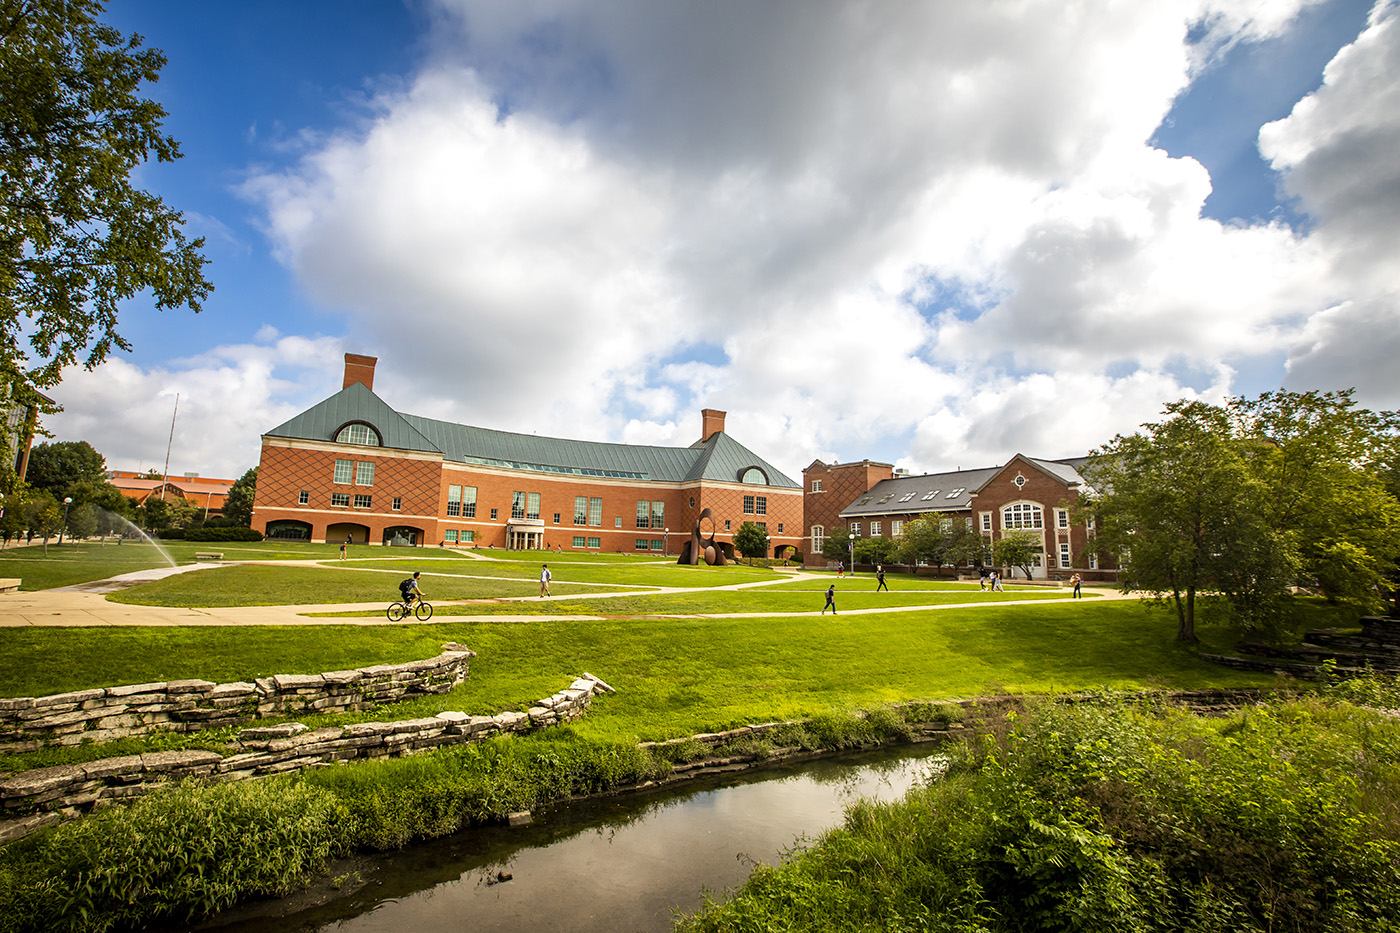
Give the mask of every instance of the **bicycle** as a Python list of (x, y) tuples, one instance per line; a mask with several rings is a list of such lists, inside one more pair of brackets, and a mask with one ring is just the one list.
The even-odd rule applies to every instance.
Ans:
[(395, 602), (386, 609), (386, 615), (389, 621), (394, 622), (400, 621), (409, 615), (413, 615), (420, 621), (426, 621), (430, 619), (433, 613), (433, 607), (421, 599), (417, 599), (411, 607), (400, 600)]

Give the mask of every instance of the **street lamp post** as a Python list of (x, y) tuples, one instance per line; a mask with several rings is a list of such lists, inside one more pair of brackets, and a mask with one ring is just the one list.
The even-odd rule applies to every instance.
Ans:
[(669, 527), (665, 527), (663, 530), (663, 556), (669, 556)]
[(63, 520), (58, 539), (58, 545), (61, 546), (63, 541), (63, 536), (67, 526), (68, 511), (72, 501), (72, 497), (65, 497), (63, 501), (64, 503), (64, 513)]

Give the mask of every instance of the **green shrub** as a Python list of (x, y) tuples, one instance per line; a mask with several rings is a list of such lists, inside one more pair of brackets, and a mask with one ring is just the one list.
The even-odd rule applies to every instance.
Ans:
[[(257, 542), (264, 540), (263, 534), (255, 529), (239, 526), (219, 526), (207, 525), (203, 527), (184, 529), (184, 539), (191, 541), (242, 541)], [(162, 537), (168, 536), (162, 532)]]

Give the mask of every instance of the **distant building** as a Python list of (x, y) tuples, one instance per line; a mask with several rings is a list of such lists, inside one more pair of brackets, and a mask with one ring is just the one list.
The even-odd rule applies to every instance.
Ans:
[(263, 435), (252, 526), (272, 538), (384, 545), (435, 545), (678, 555), (702, 509), (711, 509), (714, 538), (723, 550), (732, 552), (732, 534), (746, 520), (766, 527), (773, 552), (802, 544), (802, 491), (797, 483), (724, 432), (725, 411), (702, 410), (702, 437), (689, 447), (659, 447), (573, 440), (507, 432), (430, 419), (397, 411), (373, 392), (375, 358), (348, 353), (342, 390)]
[(108, 481), (126, 496), (135, 500), (139, 504), (144, 504), (148, 498), (181, 498), (202, 509), (206, 516), (222, 515), (228, 492), (235, 480), (201, 477), (197, 474), (185, 474), (179, 477), (153, 478), (146, 472), (108, 470)]
[(53, 403), (46, 396), (36, 393), (37, 401), (31, 403), (14, 400), (7, 397), (0, 397), (0, 417), (4, 418), (5, 427), (4, 436), (7, 449), (8, 462), (15, 472), (16, 478), (22, 481), (26, 476), (29, 456), (37, 428), (37, 420), (41, 403)]
[[(820, 540), (834, 528), (845, 528), (858, 537), (899, 537), (906, 523), (929, 513), (949, 523), (960, 522), (983, 537), (989, 547), (1010, 531), (1025, 530), (1038, 535), (1044, 549), (1032, 569), (1034, 578), (1065, 578), (1077, 571), (1087, 579), (1111, 579), (1116, 573), (1086, 551), (1094, 530), (1091, 522), (1074, 524), (1072, 509), (1086, 483), (1078, 471), (1088, 457), (1045, 460), (1018, 454), (1001, 466), (913, 476), (895, 474), (889, 465), (866, 462), (829, 466), (817, 460), (804, 471), (804, 507), (811, 552), (820, 553)], [(840, 489), (834, 497), (826, 493)]]

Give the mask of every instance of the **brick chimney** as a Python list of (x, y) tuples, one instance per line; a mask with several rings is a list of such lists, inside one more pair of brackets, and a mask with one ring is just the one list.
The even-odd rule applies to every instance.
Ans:
[(725, 426), (725, 420), (726, 412), (712, 409), (702, 409), (702, 442), (707, 441), (716, 433), (723, 433)]
[(344, 389), (357, 382), (363, 383), (367, 389), (372, 390), (377, 357), (345, 353)]

